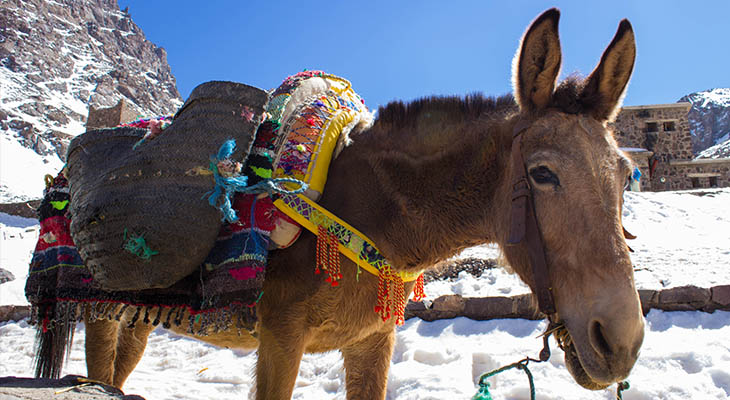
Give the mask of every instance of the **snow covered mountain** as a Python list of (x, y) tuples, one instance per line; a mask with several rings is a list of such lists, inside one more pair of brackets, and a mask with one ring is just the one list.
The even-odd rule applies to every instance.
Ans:
[(693, 149), (695, 154), (700, 153), (697, 158), (721, 158), (730, 156), (730, 144), (721, 145), (730, 138), (730, 88), (717, 88), (690, 94), (681, 98), (679, 102), (690, 102), (692, 106), (688, 115), (692, 137)]
[[(61, 167), (69, 139), (83, 132), (89, 107), (110, 107), (123, 98), (141, 115), (153, 116), (173, 113), (182, 103), (175, 81), (168, 64), (165, 50), (149, 42), (127, 12), (120, 10), (116, 0), (3, 0), (0, 4), (0, 150), (3, 156), (0, 167), (0, 202), (20, 201), (41, 196), (35, 189), (28, 193), (10, 193), (23, 169), (45, 169), (52, 174)], [(28, 153), (22, 165), (8, 165), (10, 151)]]
[(696, 159), (707, 159), (726, 158), (730, 158), (730, 134), (727, 134), (718, 140), (719, 143), (714, 146), (708, 148), (699, 153), (696, 157)]

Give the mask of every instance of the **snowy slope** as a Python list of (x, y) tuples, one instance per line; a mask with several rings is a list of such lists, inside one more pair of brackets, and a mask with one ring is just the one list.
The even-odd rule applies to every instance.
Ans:
[(35, 151), (24, 146), (13, 137), (13, 133), (6, 131), (0, 131), (0, 203), (20, 202), (40, 198), (45, 187), (44, 178), (46, 174), (56, 175), (64, 165), (60, 158), (54, 155), (46, 156), (39, 156)]

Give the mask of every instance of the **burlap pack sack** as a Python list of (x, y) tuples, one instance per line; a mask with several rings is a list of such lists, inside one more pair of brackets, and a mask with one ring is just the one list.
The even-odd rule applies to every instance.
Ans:
[(196, 271), (211, 250), (221, 226), (222, 212), (209, 203), (209, 196), (216, 186), (211, 161), (226, 141), (236, 139), (236, 150), (230, 158), (241, 163), (245, 160), (268, 101), (268, 93), (260, 89), (232, 82), (208, 82), (197, 87), (175, 117), (173, 123), (155, 138), (139, 142), (147, 131), (134, 128), (117, 128), (89, 131), (75, 138), (70, 145), (67, 159), (71, 201), (71, 233), (82, 258), (91, 271), (96, 285), (104, 290), (136, 290), (167, 287)]

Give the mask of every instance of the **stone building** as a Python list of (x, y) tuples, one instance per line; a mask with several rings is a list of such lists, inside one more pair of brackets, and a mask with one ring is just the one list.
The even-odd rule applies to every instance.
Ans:
[(122, 123), (130, 122), (136, 119), (137, 114), (133, 108), (124, 99), (120, 99), (116, 105), (108, 108), (96, 108), (90, 105), (86, 126), (86, 131), (90, 130), (117, 126)]
[(687, 116), (691, 106), (690, 102), (665, 104), (623, 107), (613, 125), (618, 143), (640, 169), (642, 173), (641, 190), (650, 191), (681, 190), (685, 189), (719, 187), (730, 187), (730, 159), (711, 159), (695, 160)]

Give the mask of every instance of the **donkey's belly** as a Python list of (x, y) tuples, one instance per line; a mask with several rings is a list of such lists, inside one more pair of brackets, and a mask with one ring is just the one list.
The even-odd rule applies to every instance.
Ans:
[(246, 331), (241, 331), (240, 333), (235, 329), (230, 329), (226, 331), (222, 331), (205, 335), (198, 335), (187, 332), (187, 325), (183, 324), (179, 326), (172, 324), (169, 330), (178, 334), (208, 343), (216, 346), (225, 348), (250, 350), (258, 348), (258, 340)]

